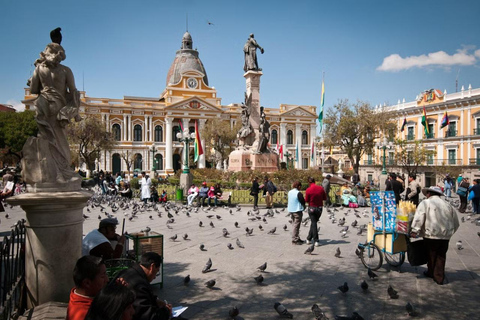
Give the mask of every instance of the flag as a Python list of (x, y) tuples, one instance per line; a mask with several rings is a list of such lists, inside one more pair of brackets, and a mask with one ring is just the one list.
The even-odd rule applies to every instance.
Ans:
[(279, 154), (279, 140), (277, 139), (276, 149), (275, 149), (278, 154)]
[(440, 130), (441, 129), (442, 129), (448, 125), (450, 124), (447, 112), (446, 110), (445, 112), (442, 119), (441, 124)]
[(278, 150), (280, 158), (283, 159), (283, 145), (280, 145), (280, 148)]
[(299, 160), (299, 156), (298, 141), (296, 144), (296, 148), (295, 161), (298, 162)]
[(322, 83), (321, 94), (321, 98), (320, 109), (318, 119), (320, 127), (319, 131), (320, 135), (322, 133), (323, 125), (323, 112), (325, 97), (325, 92), (324, 79), (322, 76)]
[(406, 118), (405, 116), (401, 129), (401, 132), (403, 132), (407, 123)]
[(182, 120), (179, 121), (179, 126), (182, 132), (183, 132), (184, 128), (183, 127)]
[(195, 156), (194, 157), (194, 161), (197, 162), (199, 158), (203, 153), (203, 149), (201, 144), (201, 140), (198, 128), (198, 121), (195, 121), (195, 135), (194, 152)]
[(427, 135), (429, 134), (429, 130), (428, 126), (426, 113), (425, 106), (423, 108), (423, 113), (422, 120), (421, 122), (424, 127), (425, 134)]
[(314, 142), (312, 141), (311, 156), (311, 160), (313, 165), (314, 157)]

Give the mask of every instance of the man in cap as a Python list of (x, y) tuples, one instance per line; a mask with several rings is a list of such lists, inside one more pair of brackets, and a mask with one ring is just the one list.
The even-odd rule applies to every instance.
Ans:
[(84, 237), (82, 244), (82, 255), (91, 255), (104, 258), (102, 259), (117, 259), (121, 257), (125, 240), (125, 235), (121, 236), (115, 233), (116, 227), (119, 221), (115, 218), (107, 218), (100, 221), (98, 229), (93, 230)]
[(331, 203), (329, 195), (330, 189), (330, 183), (331, 175), (327, 174), (325, 178), (322, 183), (322, 186), (325, 192), (327, 197), (326, 196), (325, 206), (331, 206)]
[(428, 188), (423, 188), (422, 192), (427, 198), (420, 203), (416, 211), (411, 228), (411, 237), (423, 236), (428, 254), (427, 270), (424, 271), (424, 275), (433, 279), (437, 284), (442, 285), (445, 279), (445, 269), (446, 255), (448, 248), (450, 239), (459, 227), (459, 221), (455, 209), (440, 197), (444, 194), (439, 187), (432, 187)]
[(201, 203), (202, 207), (205, 206), (205, 201), (208, 197), (208, 193), (209, 189), (206, 182), (204, 182), (203, 181), (202, 186), (199, 190), (199, 194), (198, 198), (199, 204), (201, 200)]

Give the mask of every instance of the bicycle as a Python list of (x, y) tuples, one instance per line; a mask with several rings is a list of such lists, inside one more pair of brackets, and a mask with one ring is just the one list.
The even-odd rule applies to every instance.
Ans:
[[(359, 257), (366, 268), (370, 268), (372, 270), (378, 270), (383, 264), (383, 258), (384, 256), (386, 261), (390, 266), (399, 267), (405, 262), (405, 250), (395, 250), (395, 241), (401, 241), (399, 237), (405, 235), (394, 232), (373, 232), (373, 239), (357, 246), (360, 252)], [(384, 236), (383, 246), (382, 248), (377, 244), (376, 237), (379, 235)], [(388, 239), (391, 241), (391, 251), (386, 249)], [(391, 238), (387, 236), (391, 234)], [(399, 248), (403, 248), (401, 244)]]

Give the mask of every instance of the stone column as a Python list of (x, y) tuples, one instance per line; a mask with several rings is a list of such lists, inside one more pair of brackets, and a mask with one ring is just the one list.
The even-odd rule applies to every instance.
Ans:
[[(283, 145), (283, 153), (284, 155), (287, 151), (287, 142), (286, 133), (287, 135), (286, 123), (284, 123), (281, 119), (279, 137), (280, 141), (279, 145)], [(280, 157), (280, 162), (284, 162), (287, 161), (285, 157), (286, 156), (282, 157), (284, 158)]]
[(251, 105), (250, 122), (255, 132), (255, 141), (258, 141), (259, 135), (260, 113), (260, 77), (264, 74), (260, 71), (254, 71), (250, 70), (244, 74), (246, 81), (246, 90), (247, 98), (251, 93), (252, 100)]
[(171, 118), (165, 118), (166, 128), (166, 139), (165, 160), (164, 158), (165, 164), (165, 173), (169, 173), (173, 172), (173, 168), (172, 164), (173, 160), (173, 154), (172, 150), (173, 146), (172, 135), (172, 127), (173, 119)]
[(107, 114), (105, 115), (106, 131), (109, 132), (111, 131), (110, 127), (109, 114)]
[(154, 141), (154, 133), (153, 120), (153, 116), (151, 116), (153, 115), (149, 116), (149, 120), (150, 132), (150, 136), (149, 140), (152, 141)]
[(149, 135), (149, 131), (150, 129), (148, 125), (148, 117), (146, 114), (144, 117), (144, 142), (145, 142), (149, 141), (148, 137)]
[(123, 141), (126, 141), (127, 139), (127, 117), (124, 113), (123, 118), (123, 126), (122, 130), (123, 136)]
[(91, 192), (79, 191), (72, 192), (27, 193), (8, 198), (7, 202), (12, 205), (19, 205), (26, 213), (26, 217), (25, 278), (27, 289), (27, 307), (30, 308), (51, 301), (68, 302), (70, 289), (74, 286), (72, 273), (77, 260), (82, 256), (83, 209), (87, 201), (91, 196)]
[[(204, 154), (201, 155), (198, 160), (198, 168), (205, 168), (205, 151), (206, 153), (205, 146), (205, 140), (201, 135), (201, 142)], [(206, 120), (207, 119), (199, 119), (198, 121), (198, 125), (200, 132), (202, 131), (205, 126)]]
[(134, 140), (133, 138), (133, 134), (132, 119), (132, 115), (129, 115), (128, 120), (128, 128), (129, 132), (128, 135), (128, 139), (129, 141), (133, 141)]
[[(296, 144), (295, 145), (295, 149), (298, 145), (298, 161), (296, 161), (296, 167), (297, 169), (301, 169), (302, 155), (301, 133), (301, 126), (300, 124), (296, 124), (295, 137)], [(296, 153), (296, 148), (295, 151)]]

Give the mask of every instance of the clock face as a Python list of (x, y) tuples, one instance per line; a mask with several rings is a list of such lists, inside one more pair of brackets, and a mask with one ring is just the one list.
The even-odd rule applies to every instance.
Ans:
[(194, 78), (189, 78), (187, 81), (187, 85), (188, 87), (193, 89), (197, 87), (198, 84), (196, 79)]

